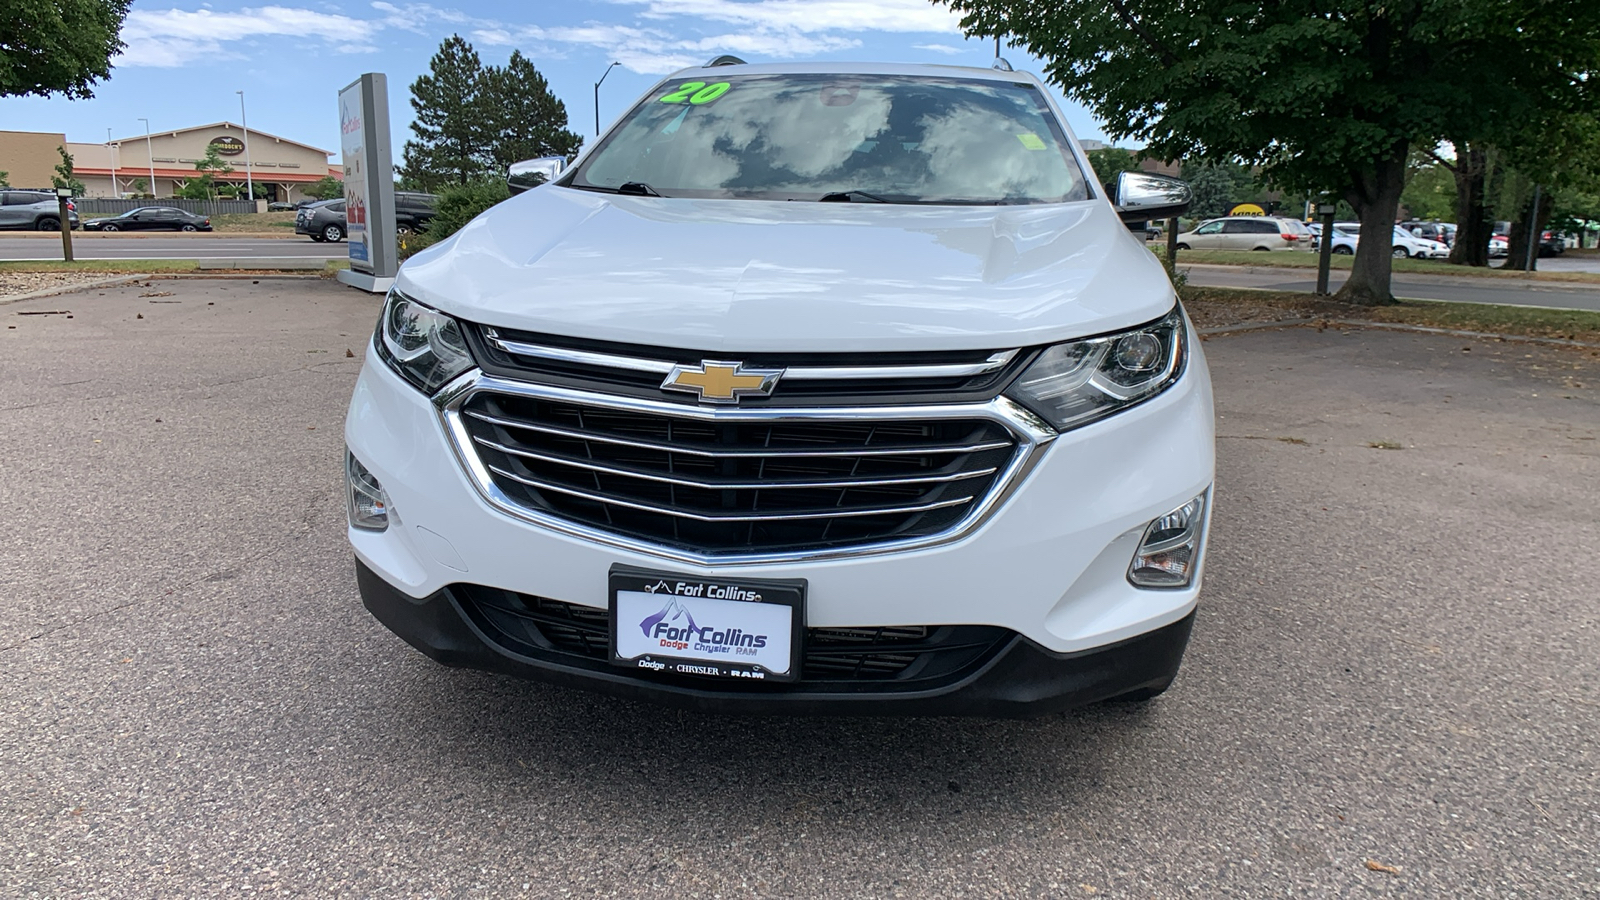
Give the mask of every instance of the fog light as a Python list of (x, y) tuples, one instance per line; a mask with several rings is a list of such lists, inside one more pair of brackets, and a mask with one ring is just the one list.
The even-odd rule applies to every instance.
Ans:
[(389, 525), (389, 501), (378, 480), (347, 450), (346, 464), (347, 486), (347, 507), (350, 526), (357, 528), (375, 531), (384, 531)]
[(1128, 572), (1128, 580), (1136, 586), (1150, 588), (1182, 588), (1191, 585), (1199, 563), (1205, 517), (1206, 494), (1202, 494), (1182, 506), (1155, 520), (1148, 526)]

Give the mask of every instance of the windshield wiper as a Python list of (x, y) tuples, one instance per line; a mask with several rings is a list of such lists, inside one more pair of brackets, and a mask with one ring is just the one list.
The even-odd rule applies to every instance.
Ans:
[(881, 197), (859, 190), (838, 191), (825, 194), (820, 198), (818, 202), (855, 202), (859, 200), (869, 202), (886, 203), (891, 202)]
[(570, 186), (578, 189), (617, 194), (640, 196), (664, 197), (647, 183), (631, 181), (626, 182), (615, 188), (601, 185), (583, 184), (574, 184)]

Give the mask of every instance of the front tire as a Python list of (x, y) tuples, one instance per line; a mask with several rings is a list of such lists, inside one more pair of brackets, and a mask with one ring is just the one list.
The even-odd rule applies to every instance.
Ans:
[(105, 232), (115, 232), (120, 229), (114, 224), (106, 224), (99, 226), (98, 230)]
[(1271, 248), (1262, 246), (1252, 248), (1252, 252), (1270, 252)]
[(339, 226), (330, 224), (323, 229), (322, 236), (325, 241), (336, 243), (344, 239), (345, 235), (344, 230)]
[(401, 236), (408, 235), (413, 233), (413, 229), (410, 225), (403, 223), (398, 223), (396, 227), (396, 233)]
[(1409, 258), (1409, 252), (1403, 247), (1397, 247), (1393, 247), (1392, 258), (1397, 259), (1405, 259)]
[(1191, 249), (1190, 245), (1182, 242), (1176, 243), (1176, 249), (1182, 251)]
[(1345, 246), (1336, 246), (1332, 249), (1332, 253), (1336, 255), (1353, 255), (1353, 250)]

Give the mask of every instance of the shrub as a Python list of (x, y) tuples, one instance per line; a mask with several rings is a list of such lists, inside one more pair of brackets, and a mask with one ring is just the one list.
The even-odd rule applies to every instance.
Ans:
[(445, 187), (439, 192), (434, 216), (424, 233), (405, 236), (400, 243), (400, 254), (403, 259), (436, 242), (444, 239), (458, 231), (479, 214), (510, 197), (510, 191), (504, 179), (497, 177), (483, 177), (461, 184)]

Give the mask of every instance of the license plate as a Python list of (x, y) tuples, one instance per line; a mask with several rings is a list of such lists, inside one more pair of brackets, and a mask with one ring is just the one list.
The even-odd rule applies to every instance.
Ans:
[(611, 617), (611, 660), (615, 664), (643, 670), (747, 680), (792, 681), (798, 678), (804, 623), (805, 580), (714, 579), (615, 566), (609, 572), (609, 601)]

